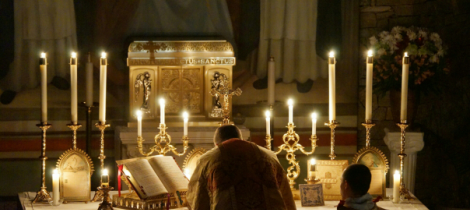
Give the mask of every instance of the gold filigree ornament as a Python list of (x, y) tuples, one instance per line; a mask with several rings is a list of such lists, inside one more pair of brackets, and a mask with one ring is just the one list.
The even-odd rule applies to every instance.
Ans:
[[(366, 146), (358, 151), (352, 159), (352, 163), (357, 163), (366, 165), (371, 171), (372, 177), (371, 185), (369, 191), (370, 195), (385, 197), (386, 193), (386, 175), (389, 169), (389, 164), (388, 160), (383, 152), (379, 149), (375, 147), (370, 146)], [(377, 185), (377, 182), (382, 183), (379, 185)]]
[[(59, 170), (60, 174), (60, 196), (64, 199), (64, 203), (67, 203), (69, 201), (82, 201), (86, 203), (90, 201), (91, 189), (91, 176), (94, 171), (94, 166), (92, 160), (87, 153), (82, 150), (75, 147), (68, 150), (61, 155), (58, 160), (56, 166)], [(82, 178), (86, 175), (86, 179)]]
[(202, 148), (196, 148), (192, 150), (186, 155), (186, 156), (183, 163), (183, 171), (185, 175), (188, 179), (190, 179), (196, 168), (199, 159), (205, 152), (206, 154), (206, 149)]

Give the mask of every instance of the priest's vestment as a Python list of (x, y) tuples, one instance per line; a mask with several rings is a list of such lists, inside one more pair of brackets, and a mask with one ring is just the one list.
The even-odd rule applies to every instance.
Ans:
[(198, 210), (209, 209), (213, 210), (220, 209), (229, 210), (260, 209), (273, 210), (296, 209), (286, 174), (279, 162), (276, 156), (273, 152), (249, 142), (238, 139), (231, 139), (226, 141), (209, 151), (200, 158), (196, 169), (190, 180), (188, 190), (187, 199), (191, 209)]

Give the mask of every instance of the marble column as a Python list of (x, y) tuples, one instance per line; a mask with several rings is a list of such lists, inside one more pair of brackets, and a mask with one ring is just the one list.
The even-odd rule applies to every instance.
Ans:
[[(423, 139), (424, 133), (420, 132), (406, 132), (405, 151), (407, 155), (404, 160), (404, 178), (405, 186), (414, 194), (415, 179), (417, 159), (417, 152), (421, 151), (424, 147), (424, 143)], [(399, 170), (400, 166), (400, 163), (398, 155), (400, 151), (400, 132), (391, 132), (386, 127), (384, 130), (386, 134), (384, 138), (385, 143), (388, 147), (391, 153), (390, 159), (389, 183), (393, 183), (393, 174), (395, 170)]]

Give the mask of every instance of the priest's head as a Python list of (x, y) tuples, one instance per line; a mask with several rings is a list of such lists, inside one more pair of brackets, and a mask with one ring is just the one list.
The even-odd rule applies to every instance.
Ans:
[(368, 192), (370, 186), (371, 178), (371, 173), (368, 167), (362, 164), (353, 164), (348, 166), (343, 173), (342, 178), (341, 187), (340, 185), (342, 198), (344, 201), (348, 198), (355, 198), (360, 197), (364, 195)]
[(222, 125), (215, 131), (214, 138), (214, 144), (217, 145), (218, 145), (227, 140), (236, 138), (237, 139), (242, 139), (241, 131), (235, 126), (233, 125)]

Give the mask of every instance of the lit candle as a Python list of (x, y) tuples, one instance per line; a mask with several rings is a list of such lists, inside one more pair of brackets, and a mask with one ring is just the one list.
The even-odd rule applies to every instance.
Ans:
[(41, 84), (41, 120), (43, 124), (47, 124), (47, 60), (46, 53), (41, 53), (40, 58), (40, 64)]
[(70, 78), (71, 84), (71, 119), (73, 124), (77, 124), (78, 115), (77, 112), (78, 101), (77, 100), (77, 54), (74, 52), (71, 53), (70, 66), (70, 72), (71, 80)]
[(335, 63), (336, 63), (333, 50), (329, 54), (329, 101), (329, 118), (330, 122), (335, 121), (336, 121), (336, 109), (335, 90)]
[(266, 112), (265, 110), (266, 122), (266, 134), (267, 136), (270, 135), (270, 120), (271, 114), (269, 110), (267, 110)]
[(92, 55), (88, 54), (88, 61), (86, 64), (86, 101), (85, 99), (86, 106), (88, 106), (89, 107), (93, 105), (93, 65), (91, 62), (91, 56)]
[(316, 113), (312, 113), (311, 115), (312, 121), (312, 135), (316, 135), (316, 127), (317, 119), (317, 115)]
[(308, 161), (308, 179), (312, 180), (315, 179), (315, 171), (316, 159), (313, 158)]
[(165, 99), (161, 98), (159, 99), (160, 111), (160, 124), (165, 124)]
[(403, 59), (402, 74), (402, 87), (401, 98), (401, 111), (400, 118), (401, 122), (403, 122), (407, 120), (407, 108), (408, 88), (408, 83), (409, 71), (410, 59), (407, 52), (405, 52), (404, 55)]
[(268, 101), (268, 105), (273, 105), (275, 101), (275, 64), (274, 57), (270, 57), (269, 61), (268, 62)]
[(53, 175), (52, 173), (53, 181), (52, 180), (53, 187), (53, 205), (59, 205), (60, 194), (59, 189), (59, 183), (60, 175), (57, 168), (53, 170)]
[(105, 124), (106, 110), (106, 97), (107, 69), (107, 64), (106, 53), (102, 51), (100, 62), (100, 89), (99, 108), (99, 120), (101, 124)]
[(369, 50), (368, 52), (366, 66), (366, 93), (365, 120), (366, 123), (371, 122), (372, 118), (372, 90), (373, 82), (373, 63), (372, 50)]
[(142, 111), (140, 110), (139, 109), (136, 113), (137, 117), (137, 136), (140, 137), (142, 136)]
[(393, 202), (396, 203), (399, 201), (399, 196), (400, 180), (400, 174), (398, 170), (396, 170), (393, 177), (394, 177), (393, 182)]
[(292, 123), (293, 125), (293, 103), (294, 103), (292, 99), (288, 99), (288, 106), (289, 112), (289, 116), (288, 120), (289, 119), (288, 123)]
[(104, 188), (105, 187), (109, 186), (109, 176), (108, 171), (107, 169), (103, 169), (101, 177), (101, 184)]
[(183, 135), (186, 136), (188, 135), (188, 120), (189, 116), (188, 112), (183, 112), (184, 126), (184, 131)]

